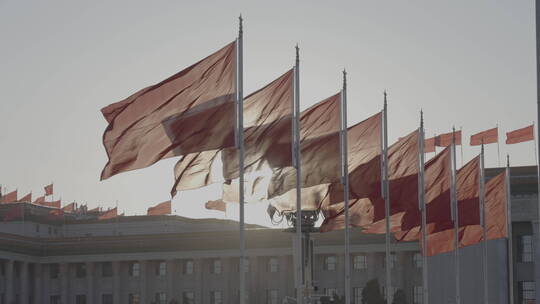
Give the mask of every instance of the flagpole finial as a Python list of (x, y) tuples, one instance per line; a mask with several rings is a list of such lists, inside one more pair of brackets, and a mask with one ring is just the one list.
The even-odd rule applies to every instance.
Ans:
[(243, 18), (241, 13), (239, 16), (239, 37), (241, 37), (243, 33)]
[(507, 167), (511, 167), (510, 166), (509, 154), (508, 153), (506, 159), (507, 157)]
[(423, 111), (421, 108), (420, 113), (420, 126), (423, 131), (424, 126), (424, 122)]
[(347, 78), (346, 80), (347, 74), (345, 67), (343, 70), (343, 87), (345, 90), (347, 83)]
[(387, 104), (387, 90), (385, 89), (383, 93), (384, 97), (384, 107), (386, 110)]
[(299, 63), (299, 49), (298, 42), (295, 47), (296, 57), (296, 63)]

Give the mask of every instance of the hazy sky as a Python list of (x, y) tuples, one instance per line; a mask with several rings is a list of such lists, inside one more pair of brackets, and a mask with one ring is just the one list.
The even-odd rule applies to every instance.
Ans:
[[(129, 214), (143, 214), (149, 205), (168, 199), (173, 180), (174, 159), (163, 161), (149, 168), (121, 174), (100, 183), (99, 176), (107, 158), (100, 139), (107, 124), (100, 112), (101, 108), (177, 72), (234, 40), (237, 34), (237, 18), (240, 12), (245, 18), (244, 55), (244, 86), (246, 95), (274, 79), (292, 66), (294, 59), (294, 45), (298, 42), (301, 49), (301, 103), (304, 108), (337, 92), (341, 84), (341, 70), (346, 67), (349, 77), (349, 121), (353, 124), (378, 111), (382, 105), (382, 91), (389, 91), (389, 122), (390, 142), (416, 128), (420, 109), (424, 108), (427, 135), (450, 131), (452, 126), (463, 127), (465, 160), (472, 158), (480, 149), (468, 146), (469, 135), (500, 124), (500, 140), (504, 142), (504, 132), (531, 124), (536, 118), (536, 94), (534, 0), (458, 0), (250, 1), (38, 1), (0, 0), (0, 182), (10, 190), (18, 188), (21, 196), (31, 190), (35, 196), (41, 195), (43, 185), (54, 181), (56, 196), (67, 202), (87, 202), (89, 207), (118, 205)], [(204, 211), (202, 204), (217, 191), (209, 189), (178, 194), (173, 203), (177, 214), (198, 217), (222, 217), (221, 213)], [(535, 163), (533, 143), (512, 146), (500, 145), (501, 155), (510, 153), (513, 165), (529, 165)], [(497, 145), (487, 147), (487, 166), (497, 166)], [(263, 221), (262, 208), (248, 209), (248, 221)]]

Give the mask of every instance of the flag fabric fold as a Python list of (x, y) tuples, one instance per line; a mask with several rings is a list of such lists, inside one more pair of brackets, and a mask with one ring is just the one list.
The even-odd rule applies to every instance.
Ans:
[(18, 198), (18, 202), (30, 202), (28, 203), (32, 202), (32, 194), (31, 192), (19, 199)]
[(119, 173), (147, 167), (162, 159), (199, 152), (234, 146), (235, 104), (236, 43), (233, 42), (211, 55), (178, 73), (155, 85), (145, 88), (125, 99), (102, 109), (102, 113), (109, 124), (103, 135), (103, 143), (109, 159), (102, 172), (101, 179), (106, 179)]
[(451, 145), (454, 137), (455, 135), (455, 144), (457, 145), (461, 145), (462, 143), (462, 134), (461, 130), (458, 130), (458, 131), (441, 134), (435, 137), (435, 145), (439, 147), (447, 147)]
[(172, 213), (171, 199), (167, 201), (163, 202), (156, 205), (157, 206), (149, 207), (147, 210), (147, 215), (167, 215)]
[(480, 132), (471, 136), (470, 140), (470, 144), (471, 146), (475, 146), (483, 144), (488, 144), (497, 143), (498, 141), (498, 127)]
[(44, 187), (45, 195), (46, 196), (53, 195), (53, 185), (52, 183)]
[(226, 212), (226, 204), (223, 200), (219, 199), (220, 200), (215, 200), (206, 202), (205, 204), (205, 208), (209, 210), (213, 210), (217, 211)]
[(71, 213), (75, 212), (76, 208), (76, 203), (74, 202), (71, 203), (61, 208), (64, 212), (68, 212)]
[(530, 141), (534, 140), (534, 125), (531, 125), (526, 127), (509, 132), (506, 133), (507, 138), (506, 139), (506, 144), (515, 144), (523, 142)]
[(45, 203), (45, 196), (41, 196), (37, 198), (36, 198), (33, 203), (34, 204), (40, 204), (40, 205), (44, 203)]
[(116, 206), (115, 208), (107, 210), (107, 211), (102, 214), (98, 216), (98, 220), (105, 220), (114, 218), (118, 217), (117, 208)]
[(13, 191), (1, 196), (0, 201), (0, 203), (10, 203), (17, 202), (17, 190), (15, 190)]
[(424, 153), (429, 153), (436, 152), (436, 148), (435, 144), (436, 138), (434, 137), (426, 139), (425, 138), (424, 145)]
[(61, 208), (61, 200), (57, 200), (55, 201), (51, 201), (49, 202), (43, 201), (40, 205), (53, 208)]

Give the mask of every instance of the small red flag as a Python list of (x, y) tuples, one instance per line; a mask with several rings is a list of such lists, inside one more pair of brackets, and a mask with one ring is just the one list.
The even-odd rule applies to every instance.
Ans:
[(76, 208), (75, 209), (76, 203), (74, 202), (71, 203), (61, 208), (65, 212), (70, 212), (70, 213), (74, 212)]
[(53, 195), (53, 185), (51, 182), (51, 184), (44, 187), (45, 195), (45, 196), (52, 195)]
[(32, 202), (32, 193), (30, 193), (26, 195), (18, 200), (18, 202)]
[(118, 216), (117, 212), (117, 208), (116, 207), (114, 208), (109, 210), (104, 213), (98, 217), (98, 220), (103, 220), (115, 218)]
[(497, 143), (498, 141), (498, 129), (497, 127), (481, 132), (480, 132), (471, 136), (470, 140), (470, 144), (471, 146), (475, 146), (483, 144), (488, 144)]
[(4, 215), (3, 220), (5, 221), (9, 221), (18, 219), (23, 217), (23, 207), (22, 205), (18, 205), (9, 209)]
[(0, 200), (0, 203), (8, 203), (17, 202), (17, 190), (16, 190), (2, 196)]
[(171, 201), (169, 200), (156, 205), (147, 209), (147, 215), (164, 215), (171, 214), (172, 210), (171, 205)]
[(99, 213), (100, 211), (100, 207), (96, 207), (96, 208), (91, 209), (86, 212), (90, 213)]
[(506, 133), (507, 137), (506, 142), (506, 144), (514, 144), (529, 141), (534, 140), (534, 125), (531, 125), (526, 127)]
[(45, 202), (45, 201), (42, 203), (40, 204), (47, 207), (57, 208), (61, 208), (61, 200), (56, 200), (58, 201)]
[(45, 196), (43, 196), (36, 198), (36, 200), (32, 203), (37, 204), (43, 205), (45, 202)]
[(209, 201), (205, 203), (205, 208), (209, 210), (215, 210), (217, 211), (226, 212), (226, 203), (224, 203), (221, 199), (219, 200)]
[(461, 145), (461, 136), (462, 134), (460, 129), (459, 131), (451, 132), (439, 135), (435, 137), (435, 145), (439, 147), (447, 147), (451, 145), (452, 143), (453, 136), (455, 135), (455, 144), (457, 145)]
[(434, 137), (426, 139), (425, 138), (424, 145), (424, 153), (427, 153), (436, 152), (435, 144), (436, 138)]

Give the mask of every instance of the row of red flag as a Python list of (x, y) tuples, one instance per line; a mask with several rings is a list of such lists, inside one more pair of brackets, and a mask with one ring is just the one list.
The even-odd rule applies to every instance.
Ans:
[[(534, 125), (531, 125), (512, 131), (506, 133), (506, 144), (515, 144), (528, 141), (533, 141), (535, 138), (534, 129)], [(470, 137), (470, 145), (473, 146), (485, 145), (489, 144), (498, 143), (498, 126), (475, 134)], [(448, 147), (452, 142), (452, 132), (425, 139), (424, 148), (424, 153), (435, 152), (437, 147)], [(462, 145), (462, 130), (454, 132), (456, 145)]]

